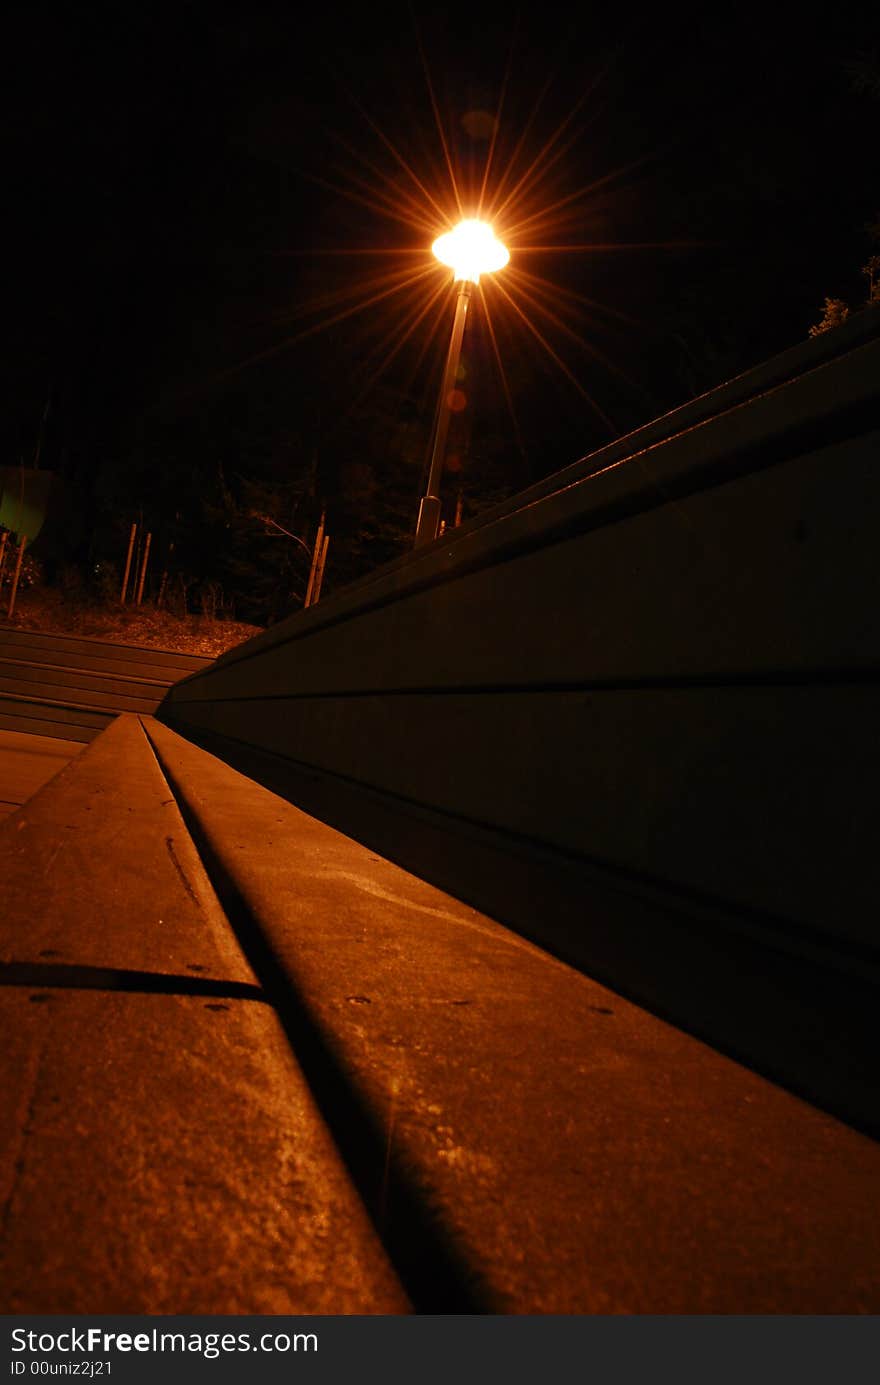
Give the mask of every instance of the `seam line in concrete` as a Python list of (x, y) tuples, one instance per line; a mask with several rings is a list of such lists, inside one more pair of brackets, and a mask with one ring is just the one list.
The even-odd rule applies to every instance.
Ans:
[(212, 887), (247, 958), (276, 1014), (354, 1185), (415, 1312), (478, 1314), (495, 1311), (474, 1284), (475, 1272), (462, 1263), (441, 1226), (437, 1225), (393, 1153), (389, 1157), (387, 1129), (361, 1099), (294, 983), (275, 954), (256, 915), (211, 844), (183, 790), (141, 720), (145, 735), (198, 853)]
[(0, 963), (0, 987), (91, 990), (244, 1000), (267, 1003), (267, 997), (260, 987), (248, 983), (170, 973), (158, 973), (128, 969), (109, 968), (57, 963), (17, 962)]
[(492, 695), (497, 696), (541, 695), (548, 693), (599, 693), (603, 692), (741, 688), (802, 687), (874, 684), (880, 682), (880, 668), (867, 667), (852, 669), (820, 669), (771, 671), (760, 673), (701, 674), (620, 679), (562, 680), (516, 684), (506, 683), (415, 684), (396, 687), (339, 688), (248, 695), (239, 693), (178, 699), (176, 705), (234, 703), (346, 699), (377, 697)]
[[(601, 885), (620, 894), (642, 898), (702, 925), (707, 919), (733, 936), (754, 936), (765, 948), (875, 984), (880, 980), (880, 954), (870, 946), (848, 940), (846, 947), (800, 924), (794, 929), (789, 919), (741, 902), (734, 910), (727, 901), (661, 878), (625, 869), (598, 857), (587, 857), (554, 844), (507, 829), (501, 829), (481, 819), (447, 811), (312, 762), (287, 757), (221, 733), (157, 715), (159, 721), (258, 781), (271, 791), (285, 797), (284, 788), (250, 774), (256, 764), (283, 778), (285, 771), (325, 783), (335, 783), (402, 812), (422, 817), (451, 831), (477, 837), (495, 850), (524, 853), (537, 861), (590, 872)], [(250, 767), (243, 767), (230, 758), (238, 753)]]

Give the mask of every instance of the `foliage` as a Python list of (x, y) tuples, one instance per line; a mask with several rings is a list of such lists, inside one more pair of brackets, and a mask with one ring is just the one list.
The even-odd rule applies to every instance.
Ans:
[[(42, 568), (40, 562), (25, 550), (19, 575), (18, 590), (31, 588), (39, 584), (42, 580)], [(10, 586), (15, 572), (15, 560), (10, 561), (7, 554), (7, 561), (0, 577), (0, 586)]]
[[(309, 402), (332, 363), (316, 355), (310, 377), (291, 381), (283, 371), (213, 384), (211, 399), (180, 400), (143, 415), (134, 436), (101, 463), (95, 484), (93, 541), (82, 563), (87, 574), (111, 564), (122, 574), (132, 524), (138, 525), (138, 543), (148, 531), (152, 538), (144, 596), (180, 615), (210, 611), (265, 627), (302, 608), (308, 581), (311, 555), (322, 514), (329, 546), (322, 596), (410, 550), (426, 474), (437, 389), (386, 383), (346, 397), (345, 381), (339, 381), (339, 408), (322, 413)], [(449, 464), (444, 474), (444, 513), (451, 522), (460, 492), (465, 518), (530, 480), (511, 466), (509, 443), (502, 435), (471, 430), (459, 417), (450, 433)]]
[[(77, 602), (57, 588), (42, 584), (26, 590), (17, 603), (14, 615), (9, 622), (13, 628), (80, 635), (128, 644), (215, 657), (260, 632), (258, 627), (236, 622), (215, 620), (200, 614), (178, 618), (166, 609), (158, 610), (151, 604), (124, 607), (116, 600), (101, 606), (89, 600)], [(5, 611), (0, 611), (0, 621), (6, 620)]]
[(109, 560), (94, 563), (91, 574), (91, 588), (96, 598), (106, 604), (119, 598), (121, 586), (121, 579), (120, 570), (115, 563)]
[[(6, 544), (3, 567), (0, 571), (0, 587), (11, 587), (17, 563), (18, 553), (18, 535), (0, 524), (0, 534), (5, 532), (8, 536)], [(19, 574), (18, 590), (31, 588), (42, 582), (44, 573), (41, 562), (26, 548), (23, 556)]]
[(871, 256), (860, 272), (868, 278), (869, 283), (868, 294), (868, 303), (880, 303), (880, 255), (876, 254)]
[[(228, 482), (222, 477), (217, 500), (203, 502), (203, 518), (220, 547), (213, 565), (217, 584), (234, 594), (234, 607), (240, 618), (263, 624), (275, 623), (303, 604), (308, 577), (310, 556), (305, 538), (295, 532), (304, 507), (302, 489), (296, 482), (270, 481), (237, 473)], [(203, 586), (201, 600), (212, 599)]]
[[(813, 337), (842, 323), (849, 316), (850, 308), (844, 300), (837, 298), (826, 298), (824, 314), (819, 323), (810, 328), (809, 335)], [(880, 254), (873, 253), (861, 268), (861, 272), (868, 280), (868, 294), (863, 306), (868, 306), (880, 303)], [(870, 240), (876, 243), (880, 242), (880, 216), (874, 222), (864, 228)]]
[(849, 307), (842, 299), (826, 297), (824, 301), (824, 314), (819, 322), (810, 327), (809, 332), (810, 337), (814, 337), (826, 331), (831, 330), (843, 323), (849, 315)]

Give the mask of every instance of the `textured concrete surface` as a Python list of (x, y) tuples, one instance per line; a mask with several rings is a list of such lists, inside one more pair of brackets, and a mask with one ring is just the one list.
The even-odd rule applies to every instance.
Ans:
[[(814, 340), (624, 439), (427, 546), (263, 632), (173, 688), (156, 714), (162, 722), (224, 754), (272, 760), (272, 786), (311, 812), (310, 780), (353, 807), (330, 821), (673, 1021), (869, 1131), (880, 1133), (875, 1063), (880, 951), (876, 826), (867, 788), (880, 777), (876, 713), (880, 644), (875, 597), (880, 506), (880, 312), (867, 312), (833, 343)], [(385, 818), (387, 849), (371, 823), (357, 827), (373, 803)]]
[(227, 906), (251, 932), (267, 978), (278, 973), (378, 1138), (373, 1182), (385, 1202), (412, 1190), (445, 1233), (482, 1311), (548, 1313), (871, 1313), (880, 1309), (880, 1151), (875, 1143), (619, 997), (493, 922), (308, 816), (154, 721), (144, 723)]
[(4, 912), (0, 921), (0, 1070), (7, 1117), (0, 1131), (0, 1307), (7, 1312), (405, 1313), (409, 1312), (865, 1314), (880, 1310), (880, 1153), (875, 1143), (648, 1014), (494, 922), (320, 823), (152, 720), (125, 715), (0, 828)]
[(32, 796), (82, 750), (81, 742), (0, 729), (0, 819), (6, 817)]
[(124, 715), (57, 778), (0, 827), (3, 910), (0, 925), (0, 1064), (5, 1116), (0, 1133), (0, 1311), (19, 1313), (401, 1313), (409, 1305), (327, 1130), (275, 1014), (232, 935), (137, 718)]

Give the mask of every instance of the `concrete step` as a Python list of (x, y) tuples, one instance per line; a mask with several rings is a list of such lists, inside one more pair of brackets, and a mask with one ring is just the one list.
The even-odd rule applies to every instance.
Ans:
[(32, 663), (24, 659), (0, 657), (0, 676), (12, 679), (33, 680), (45, 683), (56, 683), (83, 688), (116, 689), (124, 695), (137, 696), (149, 696), (154, 693), (160, 698), (166, 689), (173, 684), (174, 678), (148, 678), (126, 674), (85, 671), (72, 662), (67, 665), (59, 655), (59, 662), (53, 665), (45, 662)]
[(880, 1308), (880, 1150), (874, 1141), (636, 1006), (493, 921), (317, 821), (155, 721), (144, 721), (166, 778), (261, 981), (276, 996), (299, 1054), (399, 1267), (438, 1259), (441, 1246), (474, 1311), (496, 1313), (866, 1313)]
[(74, 637), (0, 628), (0, 729), (68, 737), (88, 742), (109, 723), (112, 716), (122, 712), (150, 714), (156, 710), (169, 686), (194, 669), (210, 665), (210, 659)]
[(0, 673), (0, 695), (15, 695), (35, 701), (110, 710), (114, 712), (128, 711), (152, 714), (161, 702), (162, 694), (150, 696), (141, 696), (125, 694), (114, 688), (107, 689), (97, 685), (86, 687), (31, 678), (4, 676)]
[(136, 646), (130, 646), (94, 639), (24, 630), (16, 630), (0, 627), (0, 656), (35, 663), (70, 663), (83, 669), (152, 678), (170, 683), (192, 672), (206, 668), (213, 662), (210, 658)]
[(11, 1115), (0, 1130), (0, 1164), (15, 1168), (0, 1240), (0, 1298), (11, 1312), (247, 1313), (870, 1314), (880, 1309), (880, 1152), (875, 1142), (640, 1009), (501, 926), (305, 814), (155, 721), (125, 714), (0, 828), (0, 1075)]
[(309, 1314), (406, 1314), (411, 1307), (327, 1129), (271, 1004), (236, 942), (137, 718), (124, 715), (0, 828), (0, 1084), (4, 1093), (4, 1119), (0, 1126), (0, 1170), (7, 1170), (0, 1247), (0, 1301), (8, 1313)]
[(0, 729), (13, 730), (86, 742), (92, 741), (114, 719), (116, 712), (99, 710), (83, 706), (20, 698), (3, 695), (0, 699)]
[(74, 757), (82, 751), (83, 746), (80, 742), (11, 730), (0, 730), (0, 818), (8, 816), (30, 798)]

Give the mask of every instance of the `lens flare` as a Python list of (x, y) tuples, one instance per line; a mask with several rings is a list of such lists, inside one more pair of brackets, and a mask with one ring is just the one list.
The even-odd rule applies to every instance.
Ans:
[(506, 247), (496, 236), (490, 224), (475, 218), (462, 220), (453, 230), (438, 237), (432, 245), (432, 251), (439, 260), (454, 270), (456, 280), (467, 280), (477, 285), (481, 273), (497, 271), (507, 264), (510, 257)]

